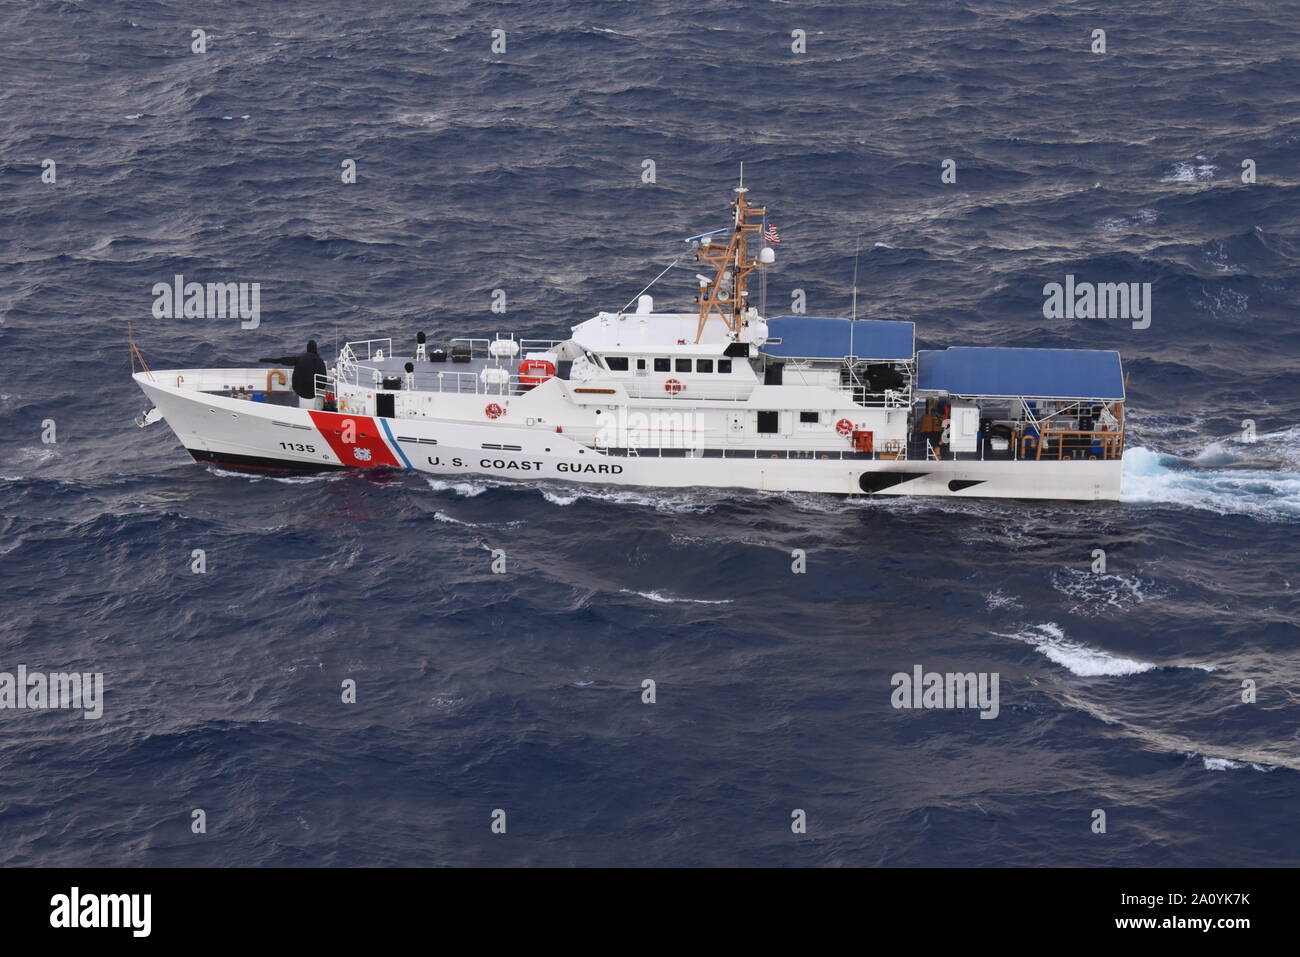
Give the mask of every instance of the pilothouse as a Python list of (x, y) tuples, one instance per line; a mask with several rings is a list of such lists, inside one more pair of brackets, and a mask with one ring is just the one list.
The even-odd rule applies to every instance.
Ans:
[(154, 404), (141, 424), (163, 417), (195, 460), (237, 470), (304, 472), (352, 468), (410, 469), (441, 475), (477, 473), (502, 477), (665, 487), (723, 487), (848, 494), (1117, 500), (1121, 484), (1125, 393), (1120, 356), (1112, 351), (961, 347), (916, 351), (913, 322), (899, 320), (762, 315), (749, 298), (749, 278), (776, 261), (764, 238), (765, 208), (750, 205), (744, 185), (735, 189), (730, 225), (689, 239), (699, 270), (695, 309), (658, 313), (648, 287), (622, 310), (600, 313), (574, 326), (565, 339), (455, 338), (439, 346), (420, 333), (414, 340), (371, 339), (347, 342), (323, 373), (283, 368), (149, 370), (132, 342), (135, 380)]

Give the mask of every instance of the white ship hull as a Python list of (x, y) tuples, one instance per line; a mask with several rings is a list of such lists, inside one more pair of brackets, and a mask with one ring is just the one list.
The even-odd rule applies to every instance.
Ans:
[[(675, 488), (733, 488), (821, 493), (1075, 500), (1118, 500), (1122, 468), (1121, 460), (1001, 460), (995, 461), (863, 458), (818, 451), (796, 458), (800, 453), (725, 448), (645, 451), (639, 454), (593, 447), (547, 425), (528, 426), (504, 420), (480, 423), (421, 418), (386, 418), (342, 412), (322, 412), (227, 397), (185, 386), (185, 379), (213, 375), (214, 370), (174, 370), (135, 374), (136, 381), (188, 451), (198, 460), (231, 469), (271, 472), (307, 472), (351, 468), (404, 468), (441, 476), (483, 475), (518, 480)], [(256, 370), (229, 370), (224, 378), (261, 376)]]

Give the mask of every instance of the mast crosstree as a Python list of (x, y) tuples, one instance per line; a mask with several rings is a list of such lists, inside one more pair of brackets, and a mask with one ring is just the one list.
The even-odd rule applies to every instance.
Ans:
[(762, 241), (762, 225), (767, 208), (749, 205), (742, 177), (741, 185), (736, 188), (737, 199), (731, 204), (733, 222), (727, 244), (713, 242), (706, 236), (699, 242), (696, 252), (698, 262), (713, 269), (713, 278), (701, 277), (699, 297), (699, 321), (696, 342), (700, 342), (708, 320), (715, 315), (724, 322), (732, 339), (736, 340), (745, 321), (748, 308), (747, 280), (750, 274), (770, 262), (771, 257), (749, 255), (748, 241), (753, 236)]

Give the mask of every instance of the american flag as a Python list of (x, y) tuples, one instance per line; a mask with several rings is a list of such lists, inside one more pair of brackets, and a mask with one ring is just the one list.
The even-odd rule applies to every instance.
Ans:
[(764, 241), (773, 245), (780, 243), (780, 237), (775, 223), (767, 223), (764, 233)]

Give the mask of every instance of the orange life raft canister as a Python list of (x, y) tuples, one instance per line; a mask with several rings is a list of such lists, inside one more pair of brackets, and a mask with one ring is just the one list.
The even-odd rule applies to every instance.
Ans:
[(555, 366), (548, 360), (532, 358), (521, 362), (519, 366), (519, 381), (522, 386), (533, 387), (541, 384), (556, 374)]

